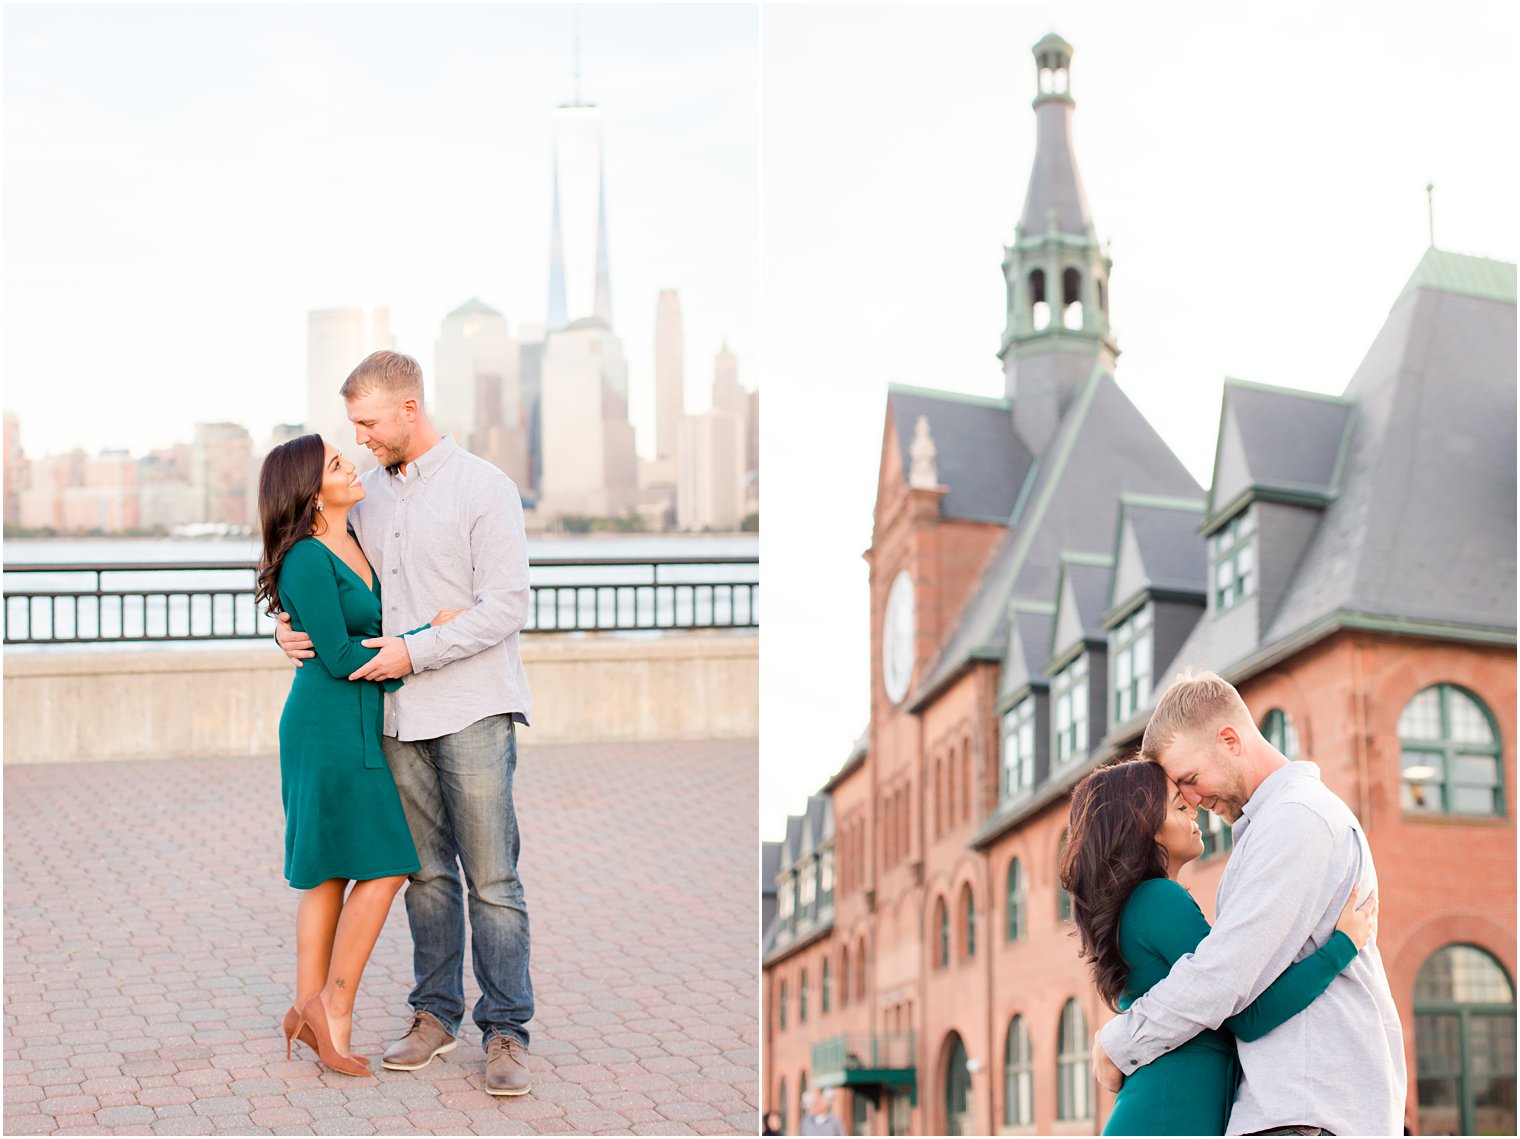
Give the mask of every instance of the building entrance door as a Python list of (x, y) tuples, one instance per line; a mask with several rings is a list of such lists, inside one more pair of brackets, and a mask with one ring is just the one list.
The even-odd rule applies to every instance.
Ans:
[(952, 1033), (947, 1046), (946, 1066), (943, 1079), (946, 1135), (957, 1136), (971, 1134), (970, 1106), (970, 1075), (967, 1065), (967, 1053), (963, 1042), (957, 1033)]

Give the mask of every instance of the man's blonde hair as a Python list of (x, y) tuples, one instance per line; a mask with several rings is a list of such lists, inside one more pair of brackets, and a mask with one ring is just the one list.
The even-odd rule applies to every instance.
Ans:
[(356, 399), (378, 390), (399, 400), (415, 397), (421, 405), (424, 395), (421, 368), (414, 358), (386, 349), (369, 354), (349, 375), (340, 388), (340, 396), (346, 400)]
[(1141, 757), (1152, 762), (1159, 762), (1161, 753), (1181, 734), (1210, 728), (1223, 718), (1238, 719), (1243, 726), (1253, 724), (1249, 711), (1235, 688), (1216, 673), (1206, 671), (1194, 675), (1190, 669), (1180, 674), (1160, 699), (1146, 727), (1141, 746)]

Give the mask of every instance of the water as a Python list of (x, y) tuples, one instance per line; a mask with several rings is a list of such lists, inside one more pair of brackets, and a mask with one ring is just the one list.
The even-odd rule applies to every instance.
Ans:
[[(223, 647), (272, 635), (274, 621), (252, 605), (253, 574), (249, 569), (120, 571), (95, 572), (94, 566), (128, 563), (252, 563), (260, 552), (255, 539), (86, 539), (7, 540), (4, 549), (7, 636), (34, 639), (32, 644), (7, 644), (5, 652), (93, 648), (152, 648), (169, 640), (177, 647)], [(529, 537), (530, 580), (534, 588), (528, 630), (633, 630), (667, 627), (749, 626), (758, 620), (758, 565), (660, 566), (656, 585), (650, 567), (604, 565), (608, 559), (694, 557), (757, 557), (757, 535), (599, 535)], [(78, 564), (81, 570), (34, 573), (13, 572), (28, 564)], [(59, 638), (110, 637), (104, 644), (59, 644)], [(10, 596), (17, 592), (55, 594), (60, 600)], [(549, 567), (534, 562), (574, 559), (575, 565)]]

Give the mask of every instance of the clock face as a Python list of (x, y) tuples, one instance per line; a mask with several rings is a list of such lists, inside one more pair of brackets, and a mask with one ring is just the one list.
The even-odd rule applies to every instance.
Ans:
[(896, 704), (906, 695), (912, 674), (914, 661), (914, 588), (911, 576), (905, 569), (899, 573), (893, 584), (888, 598), (883, 628), (882, 649), (882, 672), (885, 691), (891, 701)]

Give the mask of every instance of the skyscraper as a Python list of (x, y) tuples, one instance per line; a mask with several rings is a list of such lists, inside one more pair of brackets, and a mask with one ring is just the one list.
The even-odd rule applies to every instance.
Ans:
[(608, 327), (612, 327), (605, 207), (601, 111), (597, 106), (580, 102), (578, 92), (575, 102), (557, 108), (554, 121), (554, 158), (550, 282), (546, 324), (550, 333), (578, 319), (595, 315)]
[(446, 316), (435, 347), (434, 392), (431, 409), (435, 425), (443, 432), (452, 432), (461, 444), (507, 473), (521, 487), (528, 476), (528, 441), (520, 379), (519, 344), (511, 337), (506, 316), (473, 298)]
[(573, 514), (604, 516), (620, 515), (633, 506), (638, 487), (633, 428), (627, 417), (627, 372), (621, 346), (615, 335), (596, 317), (586, 317), (547, 337), (542, 363), (541, 421), (543, 446), (540, 509), (552, 515)]
[(362, 359), (374, 351), (394, 348), (387, 308), (378, 306), (319, 310), (308, 312), (308, 386), (306, 431), (318, 434), (348, 455), (363, 468), (372, 464), (368, 452), (356, 446), (353, 432), (347, 420), (343, 402), (338, 393), (345, 378)]
[(675, 459), (681, 422), (684, 413), (684, 345), (679, 297), (675, 290), (664, 290), (660, 293), (657, 307), (655, 337), (656, 460)]

